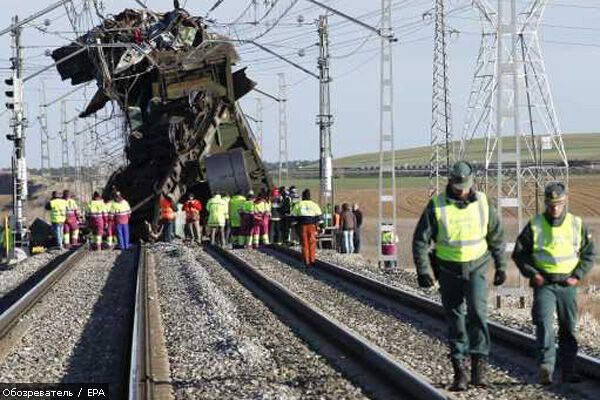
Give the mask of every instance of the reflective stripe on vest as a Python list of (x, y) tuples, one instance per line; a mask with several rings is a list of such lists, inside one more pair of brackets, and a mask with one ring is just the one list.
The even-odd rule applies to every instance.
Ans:
[(111, 212), (116, 216), (128, 215), (131, 214), (131, 211), (129, 203), (125, 200), (120, 201), (122, 202), (116, 202), (118, 201), (113, 202), (112, 205)]
[(582, 219), (569, 213), (567, 213), (564, 220), (560, 226), (551, 226), (546, 219), (540, 213), (531, 220), (530, 225), (533, 235), (533, 257), (536, 268), (548, 274), (568, 274), (576, 267), (579, 261), (579, 251), (582, 240)]
[(66, 218), (67, 206), (67, 201), (61, 198), (55, 198), (50, 201), (50, 217), (51, 223), (61, 223), (65, 222)]
[(293, 205), (291, 215), (294, 216), (304, 216), (313, 217), (318, 216), (322, 214), (320, 207), (314, 202), (310, 200), (303, 200), (298, 202)]
[(489, 219), (489, 210), (487, 198), (484, 193), (476, 192), (477, 201), (470, 203), (463, 209), (458, 208), (454, 203), (448, 202), (445, 193), (433, 198), (435, 215), (438, 226), (438, 232), (436, 240), (435, 251), (436, 256), (442, 260), (456, 262), (466, 262), (473, 261), (483, 256), (488, 248), (486, 239)]
[(91, 200), (88, 206), (88, 213), (90, 217), (99, 217), (106, 213), (106, 208), (105, 204), (103, 200)]

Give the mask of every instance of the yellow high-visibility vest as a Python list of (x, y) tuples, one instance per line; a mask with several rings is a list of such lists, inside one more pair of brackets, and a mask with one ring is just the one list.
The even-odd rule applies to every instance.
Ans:
[(89, 202), (88, 207), (88, 216), (91, 217), (98, 217), (102, 216), (106, 214), (106, 208), (105, 204), (103, 200), (93, 200)]
[(567, 213), (564, 220), (560, 226), (551, 226), (546, 219), (540, 213), (530, 220), (530, 225), (533, 235), (533, 256), (535, 267), (547, 274), (568, 274), (576, 267), (579, 261), (579, 252), (582, 241), (582, 234), (583, 224), (581, 218), (575, 216), (570, 213)]
[(56, 198), (51, 200), (50, 201), (50, 219), (51, 223), (64, 223), (66, 219), (67, 205), (67, 200), (60, 198)]
[(438, 230), (435, 248), (436, 257), (442, 260), (454, 262), (467, 262), (476, 260), (484, 255), (488, 248), (486, 239), (489, 219), (489, 210), (487, 198), (484, 193), (476, 192), (477, 201), (470, 203), (465, 209), (460, 209), (453, 202), (448, 202), (445, 194), (441, 194), (433, 198), (435, 216), (438, 224)]
[(291, 215), (293, 216), (300, 217), (304, 216), (313, 217), (318, 216), (322, 214), (320, 207), (314, 202), (310, 200), (302, 200), (292, 205)]

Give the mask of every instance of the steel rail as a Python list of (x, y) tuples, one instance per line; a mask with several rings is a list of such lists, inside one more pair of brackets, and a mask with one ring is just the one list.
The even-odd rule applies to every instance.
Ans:
[(157, 294), (152, 288), (151, 279), (151, 273), (153, 266), (147, 245), (142, 243), (138, 249), (138, 255), (135, 302), (132, 329), (129, 370), (128, 395), (128, 400), (173, 400), (173, 396), (168, 376), (168, 368), (160, 357), (161, 352), (166, 355), (166, 350), (160, 336), (159, 317), (159, 310), (157, 304)]
[[(435, 301), (403, 290), (329, 262), (317, 259), (316, 266), (324, 271), (364, 288), (395, 301), (399, 304), (410, 307), (437, 319), (446, 318), (442, 305)], [(520, 353), (532, 358), (537, 352), (536, 338), (533, 336), (490, 320), (488, 325), (492, 339), (501, 343)], [(600, 379), (600, 360), (580, 353), (577, 357), (575, 367), (578, 373), (594, 379)], [(271, 244), (270, 248), (278, 252), (289, 255), (302, 261), (301, 253), (291, 248)]]
[(66, 273), (69, 270), (81, 260), (85, 254), (85, 246), (81, 246), (79, 249), (71, 253), (64, 259), (57, 261), (51, 261), (48, 265), (52, 264), (51, 271), (41, 280), (34, 286), (24, 294), (0, 315), (0, 339), (4, 338), (27, 311), (31, 309)]
[(148, 301), (147, 290), (148, 285), (147, 268), (148, 251), (146, 245), (140, 245), (137, 268), (135, 303), (131, 348), (128, 394), (128, 399), (132, 400), (152, 398), (152, 383), (149, 378), (153, 375), (147, 371), (152, 367), (148, 357), (149, 351), (148, 347), (150, 334), (147, 330), (148, 325), (147, 322)]
[(316, 330), (319, 334), (327, 336), (334, 343), (346, 354), (350, 353), (352, 357), (360, 362), (362, 368), (377, 371), (386, 379), (399, 398), (424, 399), (447, 399), (451, 398), (445, 391), (435, 388), (432, 384), (419, 374), (406, 368), (397, 361), (387, 352), (336, 320), (321, 311), (277, 282), (268, 277), (253, 266), (231, 252), (221, 247), (206, 245), (205, 248), (211, 253), (216, 253), (233, 264), (256, 284), (273, 296), (280, 305), (293, 312), (295, 316)]

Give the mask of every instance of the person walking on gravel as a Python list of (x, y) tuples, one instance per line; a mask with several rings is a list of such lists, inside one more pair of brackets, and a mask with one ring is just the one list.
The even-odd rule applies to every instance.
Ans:
[[(491, 257), (496, 269), (493, 285), (502, 285), (506, 279), (506, 265), (504, 233), (495, 208), (489, 203), (485, 194), (473, 189), (473, 170), (470, 164), (460, 161), (452, 166), (446, 190), (430, 200), (421, 216), (413, 236), (413, 255), (419, 286), (427, 288), (435, 284), (429, 271), (431, 267), (439, 282), (442, 301), (448, 325), (448, 335), (454, 378), (450, 391), (465, 391), (469, 382), (466, 371), (465, 358), (471, 355), (471, 385), (482, 386), (486, 384), (485, 373), (490, 344), (490, 336), (487, 323), (487, 293), (486, 272)], [(435, 247), (430, 252), (430, 245), (433, 241)], [(466, 304), (466, 319), (464, 308), (465, 300)]]
[(291, 210), (291, 216), (299, 227), (300, 242), (302, 249), (303, 260), (306, 266), (314, 266), (316, 258), (317, 227), (323, 223), (322, 216), (322, 212), (319, 206), (311, 200), (311, 194), (308, 188), (302, 192), (302, 200), (295, 203)]
[(533, 217), (524, 228), (517, 239), (512, 257), (524, 277), (530, 278), (530, 285), (533, 289), (533, 297), (532, 315), (535, 326), (538, 351), (539, 383), (546, 385), (551, 384), (556, 358), (554, 323), (555, 311), (558, 316), (559, 338), (559, 360), (563, 383), (577, 383), (582, 379), (573, 372), (578, 346), (575, 334), (577, 321), (577, 285), (594, 266), (595, 253), (592, 237), (581, 218), (575, 216), (566, 210), (567, 196), (565, 187), (562, 183), (552, 182), (546, 186), (544, 193), (545, 211)]

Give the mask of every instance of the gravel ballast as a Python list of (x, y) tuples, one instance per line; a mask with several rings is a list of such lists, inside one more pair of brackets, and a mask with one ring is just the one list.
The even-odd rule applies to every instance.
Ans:
[[(438, 290), (426, 290), (418, 288), (416, 274), (413, 270), (408, 270), (400, 268), (396, 268), (390, 271), (386, 271), (370, 263), (359, 254), (341, 254), (334, 251), (320, 250), (317, 258), (328, 261), (403, 290), (409, 291), (429, 298), (441, 303), (440, 296)], [(526, 308), (520, 308), (518, 296), (503, 296), (502, 308), (496, 308), (494, 293), (491, 289), (488, 304), (488, 313), (491, 320), (520, 331), (533, 335), (535, 334), (534, 327), (531, 317), (531, 305), (532, 301), (531, 290), (526, 290)], [(590, 356), (600, 358), (600, 323), (586, 315), (580, 315), (578, 327), (578, 339), (580, 347), (580, 352)]]
[[(366, 298), (358, 299), (355, 292), (351, 295), (342, 292), (336, 279), (329, 279), (321, 272), (311, 268), (307, 270), (299, 263), (293, 262), (294, 268), (286, 264), (289, 258), (283, 257), (286, 262), (260, 252), (245, 250), (235, 250), (236, 254), (255, 266), (259, 266), (261, 271), (315, 305), (323, 311), (387, 351), (400, 362), (425, 376), (432, 381), (435, 386), (447, 386), (451, 381), (452, 375), (449, 361), (447, 357), (448, 351), (445, 341), (445, 332), (425, 325), (412, 315), (404, 315), (394, 308), (389, 309)], [(551, 399), (574, 398), (589, 398), (571, 393), (569, 388), (552, 387), (545, 389), (536, 384), (532, 371), (517, 365), (509, 359), (500, 360), (496, 356), (489, 374), (491, 385), (487, 388), (473, 388), (466, 392), (456, 394), (457, 398), (472, 399), (525, 399), (540, 398)]]
[(0, 270), (0, 298), (4, 296), (9, 292), (17, 287), (35, 273), (46, 265), (52, 260), (65, 252), (67, 250), (59, 251), (58, 250), (39, 254), (34, 256), (33, 256), (13, 265), (4, 265)]
[(310, 349), (262, 303), (258, 300), (219, 264), (201, 249), (161, 243), (150, 248), (156, 258), (156, 271), (160, 306), (170, 364), (172, 381), (177, 399), (362, 399), (366, 398), (362, 392), (328, 364), (324, 358)]
[(62, 278), (42, 300), (31, 309), (16, 327), (10, 342), (3, 340), (1, 344), (0, 361), (0, 382), (26, 382), (71, 383), (94, 382), (110, 383), (111, 395), (116, 396), (122, 389), (124, 374), (122, 367), (127, 359), (131, 324), (132, 302), (134, 294), (134, 267), (135, 255), (133, 251), (125, 252), (111, 252), (89, 253)]

